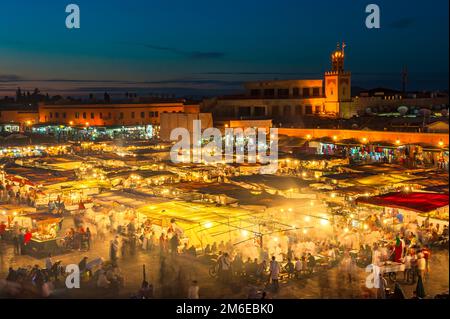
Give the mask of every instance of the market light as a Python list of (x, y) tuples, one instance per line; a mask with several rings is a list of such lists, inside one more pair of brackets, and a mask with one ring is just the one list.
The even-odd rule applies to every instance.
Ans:
[(331, 193), (331, 198), (335, 198), (336, 196), (336, 194), (335, 193)]
[(243, 237), (247, 237), (249, 233), (248, 232), (247, 230), (243, 230), (242, 229), (241, 234)]
[(398, 138), (395, 143), (398, 145), (400, 145), (401, 142)]
[(326, 219), (321, 219), (320, 222), (321, 225), (324, 226), (328, 225), (329, 223), (330, 222)]
[(273, 240), (276, 242), (278, 242), (279, 238), (278, 240), (278, 237), (274, 237)]
[(302, 174), (302, 177), (306, 177), (307, 175), (306, 171), (305, 173), (304, 171)]
[(304, 220), (306, 221), (304, 222), (310, 222), (311, 218), (309, 216), (305, 216)]
[(307, 229), (303, 229), (303, 234), (307, 234), (308, 230), (307, 232)]
[(208, 229), (212, 227), (214, 225), (210, 222), (206, 222), (208, 223), (205, 223), (204, 227)]
[(335, 134), (333, 137), (334, 142), (335, 141), (337, 140), (337, 136)]
[(354, 218), (354, 214), (350, 214), (350, 218), (354, 219), (352, 218)]
[(387, 224), (388, 223), (388, 219), (386, 219), (382, 221), (384, 222), (382, 223)]
[(344, 232), (347, 233), (349, 232), (349, 228), (345, 227), (347, 228), (344, 228)]
[(445, 146), (444, 145), (444, 142), (443, 141), (439, 141), (438, 145), (441, 147)]
[(33, 123), (29, 120), (27, 122), (26, 120), (26, 125), (29, 126)]
[(367, 142), (367, 138), (365, 137), (363, 137), (362, 140), (363, 143), (366, 143)]
[(292, 212), (292, 208), (289, 208), (288, 211), (291, 212)]
[(368, 229), (368, 225), (366, 224), (363, 225), (364, 230), (367, 230)]
[(85, 125), (87, 127), (91, 124), (88, 122), (86, 122)]
[(309, 134), (307, 134), (306, 137), (307, 140), (311, 139), (312, 136)]

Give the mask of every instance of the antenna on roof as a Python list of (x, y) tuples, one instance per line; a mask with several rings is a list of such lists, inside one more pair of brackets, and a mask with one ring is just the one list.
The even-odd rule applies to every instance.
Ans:
[(402, 72), (402, 91), (404, 95), (406, 92), (407, 87), (408, 71), (407, 66), (404, 66)]

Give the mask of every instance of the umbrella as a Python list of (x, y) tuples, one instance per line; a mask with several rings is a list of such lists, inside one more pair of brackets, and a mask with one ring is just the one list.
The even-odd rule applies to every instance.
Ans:
[(418, 278), (416, 289), (417, 296), (420, 298), (425, 298), (425, 292), (423, 283), (422, 276), (419, 275)]
[(406, 299), (403, 291), (398, 283), (395, 283), (394, 293), (393, 295), (393, 299)]

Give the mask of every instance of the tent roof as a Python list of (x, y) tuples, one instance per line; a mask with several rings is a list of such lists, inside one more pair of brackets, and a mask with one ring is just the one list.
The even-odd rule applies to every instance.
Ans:
[(410, 210), (422, 213), (426, 213), (449, 205), (449, 198), (447, 194), (425, 193), (419, 193), (413, 192), (411, 193), (391, 193), (380, 196), (371, 197), (367, 198), (361, 197), (357, 199), (357, 203), (368, 204), (379, 206), (396, 208)]

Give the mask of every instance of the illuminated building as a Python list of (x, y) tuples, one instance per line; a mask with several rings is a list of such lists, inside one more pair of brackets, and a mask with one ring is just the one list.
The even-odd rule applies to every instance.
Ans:
[(250, 82), (244, 84), (245, 93), (241, 95), (223, 96), (203, 101), (202, 109), (212, 112), (215, 119), (270, 118), (274, 120), (274, 124), (283, 123), (303, 123), (303, 119), (316, 117), (325, 118), (351, 118), (356, 115), (365, 113), (367, 108), (382, 109), (396, 112), (398, 107), (405, 105), (418, 108), (428, 108), (432, 105), (448, 105), (448, 94), (442, 93), (406, 93), (385, 89), (376, 89), (361, 93), (353, 98), (351, 93), (352, 81), (351, 72), (344, 68), (345, 57), (344, 44), (336, 49), (331, 55), (331, 70), (325, 73), (323, 79), (274, 80)]
[(246, 92), (243, 96), (222, 97), (215, 100), (204, 102), (205, 107), (213, 108), (213, 112), (219, 116), (230, 117), (270, 117), (274, 119), (291, 118), (309, 116), (348, 117), (351, 109), (351, 73), (344, 70), (345, 51), (344, 53), (345, 44), (341, 49), (340, 45), (331, 55), (332, 70), (324, 74), (324, 79), (281, 80), (249, 82), (244, 84)]
[(178, 102), (142, 103), (114, 104), (116, 103), (101, 104), (87, 104), (65, 105), (39, 105), (39, 122), (47, 124), (79, 126), (109, 126), (120, 125), (124, 126), (143, 125), (160, 125), (160, 118), (162, 113), (198, 113), (200, 108), (196, 105), (186, 105), (184, 101)]

